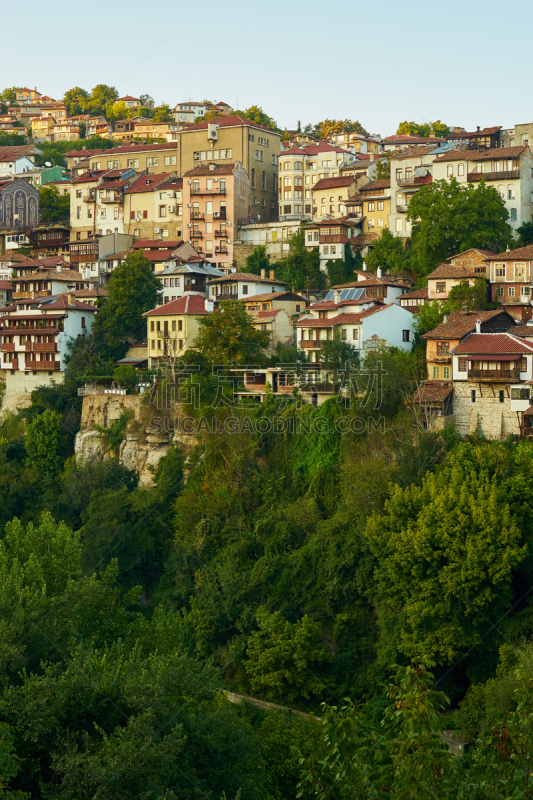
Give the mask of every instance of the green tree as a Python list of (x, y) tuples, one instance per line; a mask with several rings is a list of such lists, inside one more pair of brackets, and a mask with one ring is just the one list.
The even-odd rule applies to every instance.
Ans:
[(153, 274), (151, 264), (143, 255), (141, 250), (128, 254), (120, 266), (112, 272), (108, 285), (108, 298), (96, 317), (93, 327), (95, 334), (104, 334), (110, 346), (115, 349), (125, 340), (142, 341), (146, 336), (146, 321), (142, 315), (157, 306), (161, 293), (161, 284)]
[(26, 437), (27, 465), (33, 469), (42, 477), (53, 477), (58, 473), (62, 466), (61, 452), (63, 448), (61, 429), (61, 416), (52, 410), (46, 410), (33, 420), (28, 427)]
[(69, 221), (70, 211), (70, 198), (69, 194), (60, 194), (56, 186), (50, 185), (45, 185), (40, 187), (39, 192), (39, 201), (40, 221), (46, 224)]
[(399, 124), (397, 131), (397, 134), (403, 134), (421, 137), (436, 137), (445, 138), (452, 133), (452, 129), (448, 126), (439, 120), (432, 123), (418, 123), (405, 121)]
[(107, 110), (108, 105), (112, 104), (118, 97), (118, 93), (116, 88), (103, 84), (99, 84), (93, 88), (87, 100), (85, 109), (84, 110), (94, 115), (105, 115)]
[(335, 120), (327, 119), (317, 123), (316, 123), (312, 129), (313, 134), (322, 139), (326, 139), (335, 134), (356, 132), (368, 136), (369, 134), (359, 122), (348, 119), (342, 120)]
[(0, 132), (0, 146), (18, 146), (23, 145), (27, 143), (27, 136), (23, 135), (3, 133)]
[(173, 117), (171, 109), (168, 104), (161, 104), (153, 109), (153, 116), (154, 122), (159, 123), (165, 123), (172, 122), (174, 118)]
[(508, 212), (500, 195), (495, 188), (487, 186), (483, 180), (475, 186), (471, 184), (461, 185), (454, 177), (450, 181), (442, 180), (421, 188), (413, 197), (409, 206), (408, 217), (412, 224), (412, 246), (413, 266), (419, 275), (426, 275), (438, 264), (454, 254), (476, 247), (501, 252), (512, 239), (512, 230), (507, 222)]
[(376, 167), (375, 178), (377, 180), (390, 180), (391, 175), (391, 171), (390, 160), (385, 157), (380, 157), (380, 159), (377, 163)]
[(149, 108), (153, 108), (154, 106), (154, 101), (152, 96), (148, 94), (140, 94), (140, 99), (142, 106)]
[(319, 359), (326, 370), (334, 370), (336, 375), (338, 371), (345, 369), (347, 364), (351, 366), (356, 366), (359, 362), (359, 355), (357, 349), (346, 340), (342, 339), (339, 331), (335, 331), (333, 338), (329, 340), (322, 340)]
[(375, 273), (380, 266), (384, 273), (389, 272), (393, 274), (409, 268), (410, 264), (410, 251), (406, 248), (404, 240), (400, 237), (393, 234), (388, 228), (384, 228), (379, 238), (374, 241), (365, 259), (368, 267)]
[(275, 131), (281, 132), (274, 119), (264, 112), (260, 106), (256, 105), (252, 105), (252, 106), (243, 111), (237, 110), (234, 113), (260, 125)]
[(199, 318), (199, 331), (195, 341), (194, 346), (209, 364), (229, 364), (234, 362), (238, 364), (251, 364), (262, 362), (264, 358), (264, 349), (268, 347), (270, 340), (269, 333), (255, 329), (251, 315), (247, 313), (245, 306), (237, 301), (222, 301), (219, 309), (211, 314)]
[(326, 263), (326, 270), (329, 280), (329, 286), (338, 286), (355, 280), (355, 270), (362, 266), (362, 259), (359, 255), (355, 257), (349, 244), (345, 244), (344, 249), (344, 259), (329, 260)]
[(66, 91), (61, 101), (67, 106), (69, 116), (73, 116), (86, 113), (88, 106), (90, 95), (88, 91), (78, 86)]
[(254, 250), (246, 259), (245, 267), (242, 271), (260, 276), (262, 269), (267, 270), (270, 268), (270, 263), (266, 251), (266, 247), (261, 245), (254, 248)]
[(16, 92), (22, 89), (24, 87), (15, 86), (6, 88), (0, 93), (0, 102), (3, 104), (10, 104), (16, 102)]
[(446, 300), (443, 305), (445, 314), (460, 310), (471, 311), (484, 310), (489, 309), (492, 305), (488, 299), (488, 289), (487, 282), (485, 278), (480, 277), (475, 280), (473, 285), (470, 285), (468, 281), (462, 281), (458, 284), (452, 287)]
[(130, 365), (120, 365), (115, 370), (113, 374), (113, 380), (121, 387), (126, 389), (130, 392), (134, 390), (137, 385), (138, 379), (138, 374), (136, 368)]
[(261, 608), (255, 613), (259, 629), (249, 637), (247, 651), (248, 659), (245, 664), (252, 691), (264, 692), (269, 698), (293, 701), (302, 698), (319, 697), (323, 692), (326, 684), (323, 677), (318, 674), (331, 659), (331, 654), (320, 640), (320, 626), (306, 615), (295, 623), (291, 623), (284, 619), (280, 612), (270, 613)]
[(326, 274), (320, 270), (320, 260), (318, 247), (308, 250), (305, 244), (305, 232), (303, 228), (290, 237), (290, 253), (278, 263), (281, 279), (297, 291), (306, 289), (315, 290), (323, 289), (326, 284)]
[(520, 238), (519, 242), (519, 246), (527, 246), (533, 243), (533, 221), (529, 221), (522, 224), (517, 230)]
[(371, 517), (364, 533), (375, 560), (375, 585), (371, 591), (380, 613), (383, 647), (407, 646), (413, 650), (422, 646), (430, 656), (442, 663), (450, 663), (468, 648), (479, 645), (491, 630), (490, 620), (498, 619), (509, 607), (513, 571), (526, 555), (517, 521), (509, 506), (508, 491), (489, 475), (490, 458), (484, 463), (485, 454), (481, 450), (478, 460), (471, 458), (467, 447), (463, 445), (451, 453), (439, 473), (426, 475), (421, 486), (413, 485), (405, 489), (393, 488), (384, 515)]

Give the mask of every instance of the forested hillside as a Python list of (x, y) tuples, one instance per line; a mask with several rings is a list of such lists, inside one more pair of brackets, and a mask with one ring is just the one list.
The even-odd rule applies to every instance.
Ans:
[[(153, 488), (139, 487), (138, 476), (112, 458), (100, 463), (77, 464), (72, 450), (81, 407), (73, 372), (60, 391), (36, 390), (31, 407), (17, 415), (4, 414), (0, 423), (0, 587), (1, 765), (3, 784), (31, 798), (202, 798), (386, 797), (530, 797), (531, 732), (529, 722), (533, 673), (531, 634), (533, 448), (529, 442), (459, 441), (451, 428), (440, 434), (423, 431), (407, 403), (417, 355), (384, 352), (383, 403), (353, 398), (350, 407), (334, 398), (318, 408), (299, 404), (297, 395), (248, 407), (220, 403), (207, 368), (201, 370), (202, 406), (182, 410), (198, 422), (197, 446), (187, 458), (174, 446), (156, 469)], [(324, 717), (323, 722), (228, 703), (220, 690), (227, 689)], [(464, 758), (451, 758), (438, 734), (445, 727), (471, 745)]]

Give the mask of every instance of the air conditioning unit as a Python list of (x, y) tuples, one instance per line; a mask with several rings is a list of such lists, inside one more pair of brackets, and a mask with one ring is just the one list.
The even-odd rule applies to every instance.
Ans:
[(158, 234), (160, 231), (160, 229), (158, 228), (154, 228), (154, 233)]
[(174, 194), (173, 192), (168, 192), (167, 195), (168, 197), (173, 198)]
[(191, 223), (187, 223), (187, 227), (190, 228), (192, 227), (192, 224)]
[(218, 182), (219, 180), (218, 178), (214, 178), (213, 181), (214, 182)]
[(169, 205), (168, 208), (169, 213), (174, 213), (174, 207), (175, 209), (174, 205)]
[(191, 202), (190, 204), (189, 202), (187, 205), (187, 208), (191, 208), (192, 206)]
[(189, 179), (187, 183), (190, 185), (192, 184), (192, 181), (190, 180)]
[(141, 216), (137, 216), (136, 218), (135, 216), (135, 221), (138, 222), (142, 221), (141, 220)]

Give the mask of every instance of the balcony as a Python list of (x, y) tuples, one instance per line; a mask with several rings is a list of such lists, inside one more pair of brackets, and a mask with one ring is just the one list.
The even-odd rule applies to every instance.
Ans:
[(342, 243), (346, 244), (349, 240), (347, 235), (335, 234), (337, 235), (328, 234), (330, 235), (319, 235), (319, 244), (325, 244), (334, 243), (332, 244)]
[(5, 334), (26, 334), (37, 333), (56, 334), (63, 331), (63, 326), (52, 328), (44, 326), (31, 327), (25, 326), (5, 326), (2, 331)]
[(15, 352), (15, 343), (3, 342), (2, 341), (1, 348), (1, 352), (6, 352), (11, 353)]
[(100, 198), (100, 202), (105, 203), (122, 203), (123, 201), (123, 195), (121, 194), (116, 194), (112, 196), (101, 196)]
[(25, 364), (24, 366), (26, 370), (39, 371), (60, 371), (60, 361), (46, 361), (26, 360)]
[(479, 172), (468, 173), (467, 178), (468, 182), (476, 182), (484, 179), (489, 181), (500, 180), (513, 180), (520, 179), (520, 170), (516, 170), (512, 171), (490, 172), (481, 173)]
[(13, 293), (13, 299), (30, 298), (51, 296), (52, 293), (51, 290), (26, 290), (22, 291), (18, 291)]
[(190, 218), (193, 219), (204, 219), (204, 214), (203, 212), (195, 211), (191, 211), (191, 215)]
[(26, 352), (58, 352), (57, 343), (53, 342), (35, 342), (29, 341), (25, 343), (25, 348)]
[(502, 370), (469, 370), (468, 375), (468, 380), (492, 382), (507, 382), (512, 381), (517, 383), (520, 379), (520, 370), (518, 369)]
[(226, 189), (224, 188), (214, 187), (210, 189), (204, 188), (194, 188), (191, 190), (191, 194), (196, 196), (201, 195), (226, 195)]
[(203, 237), (203, 233), (197, 230), (193, 230), (192, 232), (191, 230), (190, 237), (192, 239), (202, 239)]
[(215, 230), (214, 236), (216, 237), (214, 238), (226, 238), (228, 234), (227, 235), (227, 231), (223, 230)]
[(415, 187), (430, 184), (432, 181), (432, 176), (415, 176), (406, 177), (405, 179), (398, 179), (397, 182), (398, 186), (403, 187)]
[(221, 210), (217, 212), (215, 212), (213, 213), (213, 217), (216, 219), (226, 219), (226, 210)]
[(218, 295), (216, 295), (216, 301), (221, 302), (221, 301), (230, 300), (237, 300), (238, 298), (238, 293), (236, 292), (229, 292)]
[(83, 197), (83, 202), (88, 203), (94, 203), (96, 200), (96, 195), (94, 194), (88, 194)]
[(396, 212), (399, 213), (406, 213), (408, 209), (408, 205), (406, 204), (396, 204)]
[(226, 254), (228, 253), (228, 247), (224, 245), (216, 247), (215, 248), (215, 253)]
[(302, 349), (320, 349), (322, 345), (322, 340), (301, 340), (300, 345)]

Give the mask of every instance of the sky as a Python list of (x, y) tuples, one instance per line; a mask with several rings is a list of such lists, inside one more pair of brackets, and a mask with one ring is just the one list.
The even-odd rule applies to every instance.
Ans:
[(90, 90), (99, 82), (115, 86), (121, 95), (151, 94), (157, 104), (165, 102), (171, 105), (188, 100), (224, 101), (241, 110), (257, 103), (284, 129), (328, 119), (357, 119), (371, 134), (391, 135), (403, 119), (421, 122), (441, 121), (468, 129), (496, 125), (507, 127), (533, 121), (531, 103), (530, 32), (533, 21), (532, 0), (517, 0), (509, 7), (495, 0), (373, 0), (335, 0), (334, 4), (310, 0), (273, 0), (261, 3), (238, 0), (224, 4), (213, 0), (159, 0), (151, 4), (143, 0), (96, 0), (75, 12), (71, 1), (26, 0), (23, 44), (19, 35), (3, 36), (0, 88), (16, 85), (31, 87), (58, 100), (74, 85)]

